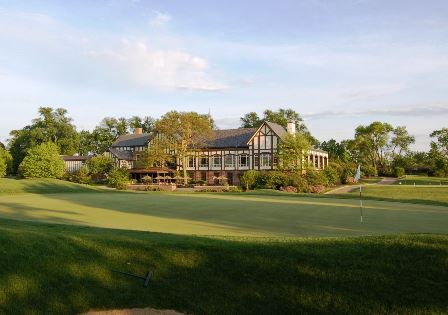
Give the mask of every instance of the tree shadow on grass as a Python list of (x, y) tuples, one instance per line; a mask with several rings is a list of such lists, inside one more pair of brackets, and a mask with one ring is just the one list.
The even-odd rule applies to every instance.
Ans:
[[(279, 241), (264, 239), (242, 241), (235, 238), (224, 239), (126, 231), (0, 220), (0, 252), (3, 258), (0, 262), (0, 313), (13, 314), (76, 314), (92, 309), (108, 309), (149, 306), (162, 309), (173, 309), (193, 314), (395, 314), (442, 313), (448, 309), (448, 294), (446, 261), (448, 257), (448, 236), (417, 235), (330, 240), (297, 240)], [(142, 287), (143, 281), (113, 273), (112, 268), (144, 275), (149, 269), (155, 273), (148, 289)]]

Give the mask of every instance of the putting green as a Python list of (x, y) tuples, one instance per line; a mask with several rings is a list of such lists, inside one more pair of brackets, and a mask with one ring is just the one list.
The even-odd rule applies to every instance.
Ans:
[(43, 194), (26, 193), (13, 195), (0, 195), (0, 217), (5, 218), (134, 230), (181, 234), (253, 236), (348, 236), (415, 232), (420, 233), (448, 233), (448, 207), (439, 206), (367, 200), (364, 203), (364, 222), (360, 224), (360, 210), (357, 200), (343, 199), (301, 197), (293, 195), (209, 194), (192, 193), (188, 194), (164, 193), (100, 192)]

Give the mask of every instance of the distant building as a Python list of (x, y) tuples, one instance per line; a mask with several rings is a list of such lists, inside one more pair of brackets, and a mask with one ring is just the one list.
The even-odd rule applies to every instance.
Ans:
[(61, 157), (65, 164), (67, 173), (68, 172), (74, 172), (78, 170), (86, 163), (88, 159), (92, 157), (93, 156), (71, 156), (63, 155)]
[[(295, 125), (292, 121), (285, 130), (283, 126), (269, 122), (264, 122), (258, 129), (247, 128), (220, 130), (213, 130), (211, 137), (199, 150), (192, 150), (188, 158), (188, 164), (186, 168), (190, 177), (195, 180), (202, 180), (209, 184), (216, 184), (217, 177), (226, 177), (229, 184), (239, 185), (241, 175), (248, 170), (263, 170), (267, 171), (277, 169), (277, 149), (279, 144), (288, 133), (295, 134)], [(128, 168), (133, 178), (138, 180), (147, 175), (154, 178), (167, 173), (171, 173), (176, 170), (180, 170), (180, 166), (175, 166), (171, 169), (163, 168), (137, 169), (135, 163), (144, 151), (149, 147), (154, 136), (153, 134), (143, 134), (141, 128), (137, 128), (134, 134), (120, 136), (106, 153), (114, 159), (116, 166)], [(309, 151), (308, 163), (319, 170), (328, 166), (328, 153), (319, 149), (314, 148)]]

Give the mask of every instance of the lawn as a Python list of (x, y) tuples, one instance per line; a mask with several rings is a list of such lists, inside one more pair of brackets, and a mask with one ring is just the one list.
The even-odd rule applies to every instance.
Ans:
[[(444, 206), (448, 206), (448, 187), (444, 186), (435, 186), (431, 187), (425, 186), (408, 186), (386, 185), (377, 185), (373, 186), (363, 186), (363, 196), (370, 199), (387, 200), (393, 200), (403, 202), (422, 204), (431, 204)], [(359, 191), (355, 190), (349, 194), (356, 199), (359, 195)]]
[[(359, 223), (359, 208), (357, 199), (311, 196), (270, 191), (259, 191), (247, 193), (198, 193), (120, 192), (52, 180), (24, 180), (0, 179), (0, 300), (0, 314), (77, 314), (93, 309), (107, 309), (145, 307), (176, 310), (191, 314), (440, 314), (448, 313), (448, 206), (416, 204), (374, 200), (364, 200), (364, 223)], [(143, 275), (150, 269), (154, 274), (150, 287), (142, 288), (142, 281), (114, 273), (112, 268)], [(417, 196), (415, 187), (391, 186), (382, 188), (415, 189), (405, 194)], [(378, 187), (370, 186), (365, 188), (367, 193)]]
[(364, 203), (364, 223), (360, 223), (358, 201), (353, 199), (319, 198), (294, 194), (244, 193), (189, 193), (185, 194), (158, 192), (119, 192), (99, 190), (85, 191), (88, 187), (72, 184), (70, 192), (52, 193), (50, 187), (58, 182), (40, 183), (29, 181), (33, 191), (41, 190), (47, 192), (39, 194), (22, 192), (32, 189), (23, 189), (21, 193), (11, 194), (0, 194), (0, 217), (4, 218), (100, 227), (191, 235), (260, 236), (278, 236), (282, 237), (307, 236), (348, 236), (375, 235), (397, 233), (448, 233), (448, 207), (434, 205), (408, 204), (370, 200)]
[[(77, 314), (92, 309), (109, 309), (151, 306), (160, 309), (173, 309), (191, 314), (441, 314), (448, 312), (448, 267), (448, 237), (444, 235), (406, 235), (327, 239), (311, 238), (212, 238), (48, 224), (0, 219), (0, 314)], [(149, 270), (153, 270), (153, 278), (148, 288), (142, 288), (142, 281), (113, 273), (111, 268), (133, 272), (143, 275)]]
[(432, 177), (413, 175), (407, 175), (403, 178), (398, 180), (395, 184), (398, 185), (448, 185), (448, 178), (444, 177)]

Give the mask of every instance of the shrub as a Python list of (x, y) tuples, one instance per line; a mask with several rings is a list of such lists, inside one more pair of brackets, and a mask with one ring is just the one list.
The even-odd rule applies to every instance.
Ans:
[(298, 172), (296, 172), (289, 175), (289, 186), (295, 187), (297, 193), (298, 192), (308, 192), (309, 190), (309, 185), (307, 180), (303, 175)]
[(241, 183), (245, 189), (245, 190), (249, 190), (254, 188), (260, 173), (261, 172), (259, 172), (255, 170), (251, 170), (244, 172), (244, 173), (241, 177)]
[(325, 177), (328, 184), (332, 186), (337, 184), (338, 183), (340, 179), (340, 175), (337, 168), (330, 166), (329, 166), (322, 171), (322, 176), (324, 176)]
[(76, 171), (71, 173), (67, 173), (66, 177), (68, 181), (77, 183), (86, 184), (90, 183), (91, 178), (89, 174), (89, 171), (87, 167), (83, 165), (80, 169)]
[(108, 183), (110, 186), (120, 190), (124, 190), (128, 188), (127, 187), (130, 181), (129, 180), (129, 173), (127, 169), (125, 168), (115, 168), (110, 171), (108, 179)]
[(143, 183), (148, 184), (152, 183), (153, 180), (151, 179), (153, 178), (147, 175), (143, 177), (142, 180)]
[(320, 192), (324, 191), (325, 187), (324, 185), (313, 185), (311, 186), (310, 187), (310, 192), (313, 193), (322, 193)]
[(369, 177), (373, 176), (377, 176), (378, 174), (378, 173), (375, 167), (370, 165), (361, 165), (361, 167), (360, 168), (363, 175)]
[(401, 177), (405, 175), (405, 171), (404, 168), (400, 167), (395, 167), (394, 170), (394, 176), (397, 177)]
[(289, 177), (286, 173), (278, 171), (271, 171), (266, 173), (265, 177), (266, 179), (266, 183), (264, 188), (270, 189), (274, 189), (278, 190), (282, 187), (284, 187), (288, 186), (289, 182)]
[(320, 185), (325, 186), (329, 185), (328, 184), (328, 180), (322, 171), (317, 171), (312, 168), (310, 168), (306, 170), (306, 174), (305, 175), (308, 182), (310, 186)]
[(26, 156), (19, 166), (19, 171), (22, 176), (26, 178), (62, 178), (65, 174), (65, 165), (63, 161), (60, 157), (57, 145), (51, 142), (47, 142), (40, 145), (29, 150)]

